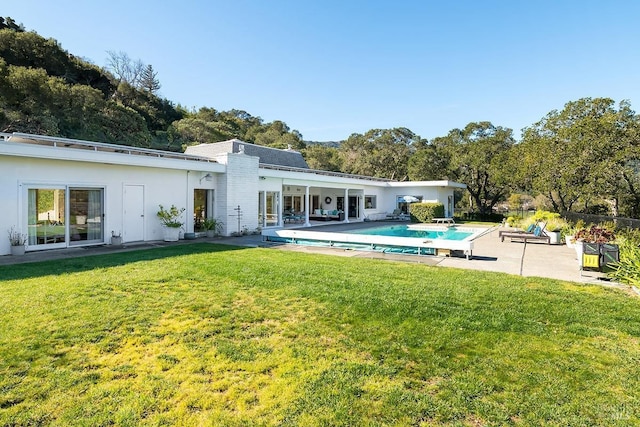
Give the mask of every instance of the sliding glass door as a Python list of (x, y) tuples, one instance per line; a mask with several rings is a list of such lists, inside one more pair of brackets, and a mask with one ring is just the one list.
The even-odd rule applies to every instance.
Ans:
[(99, 189), (69, 188), (69, 195), (70, 216), (69, 221), (69, 239), (71, 245), (76, 245), (90, 243), (98, 243), (104, 241), (103, 220), (104, 215), (103, 206), (103, 190)]
[(28, 186), (26, 195), (27, 205), (28, 245), (30, 249), (39, 249), (65, 247), (71, 245), (81, 245), (89, 243), (104, 243), (104, 188), (85, 188), (62, 186)]
[(29, 188), (27, 191), (27, 203), (28, 247), (44, 246), (51, 247), (66, 247), (66, 192), (65, 188), (44, 187), (42, 188)]

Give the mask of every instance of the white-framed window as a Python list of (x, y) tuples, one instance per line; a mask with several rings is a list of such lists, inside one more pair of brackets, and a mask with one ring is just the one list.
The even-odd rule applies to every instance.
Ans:
[(365, 209), (376, 209), (377, 207), (377, 196), (373, 195), (366, 195), (364, 196), (365, 202)]
[(102, 243), (104, 239), (104, 188), (73, 187), (61, 185), (26, 185), (26, 216), (28, 243), (31, 249), (46, 248), (54, 248), (93, 243)]
[(284, 195), (284, 212), (304, 212), (304, 196), (300, 195)]
[(279, 204), (280, 192), (266, 192), (260, 191), (258, 195), (258, 221), (261, 227), (277, 226), (279, 223)]

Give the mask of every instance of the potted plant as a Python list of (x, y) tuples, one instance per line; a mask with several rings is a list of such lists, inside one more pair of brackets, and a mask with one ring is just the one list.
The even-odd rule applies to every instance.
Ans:
[(224, 225), (223, 222), (218, 219), (214, 218), (205, 218), (202, 223), (203, 227), (206, 231), (207, 237), (214, 237), (220, 234)]
[(567, 222), (562, 218), (554, 215), (555, 216), (549, 216), (545, 224), (544, 232), (548, 235), (550, 239), (549, 244), (561, 244), (561, 232), (563, 228), (567, 226)]
[(11, 255), (25, 255), (27, 236), (19, 232), (14, 227), (10, 227), (12, 228), (8, 232), (9, 240), (11, 248)]
[(164, 234), (163, 237), (164, 241), (174, 242), (179, 240), (180, 230), (184, 223), (179, 219), (186, 208), (182, 208), (178, 209), (174, 204), (169, 209), (165, 209), (163, 205), (159, 205), (159, 211), (157, 212), (157, 216), (160, 220), (164, 230)]
[(116, 246), (121, 246), (122, 244), (122, 237), (120, 233), (116, 234), (115, 231), (112, 231), (111, 238), (111, 245)]

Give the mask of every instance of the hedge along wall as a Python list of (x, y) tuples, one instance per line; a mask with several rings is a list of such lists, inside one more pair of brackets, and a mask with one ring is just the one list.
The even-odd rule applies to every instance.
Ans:
[(412, 222), (430, 223), (434, 217), (437, 218), (444, 217), (444, 205), (441, 203), (414, 203), (409, 205), (409, 211), (411, 218)]

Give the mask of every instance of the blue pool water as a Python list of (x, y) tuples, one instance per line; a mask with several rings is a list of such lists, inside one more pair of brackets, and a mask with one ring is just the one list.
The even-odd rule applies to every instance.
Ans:
[(379, 227), (361, 230), (353, 230), (348, 232), (352, 234), (379, 235), (384, 236), (409, 237), (435, 239), (458, 240), (463, 240), (473, 234), (472, 232), (465, 232), (459, 231), (454, 227), (449, 227), (445, 229), (431, 230), (412, 229), (405, 225), (395, 225), (391, 226)]

